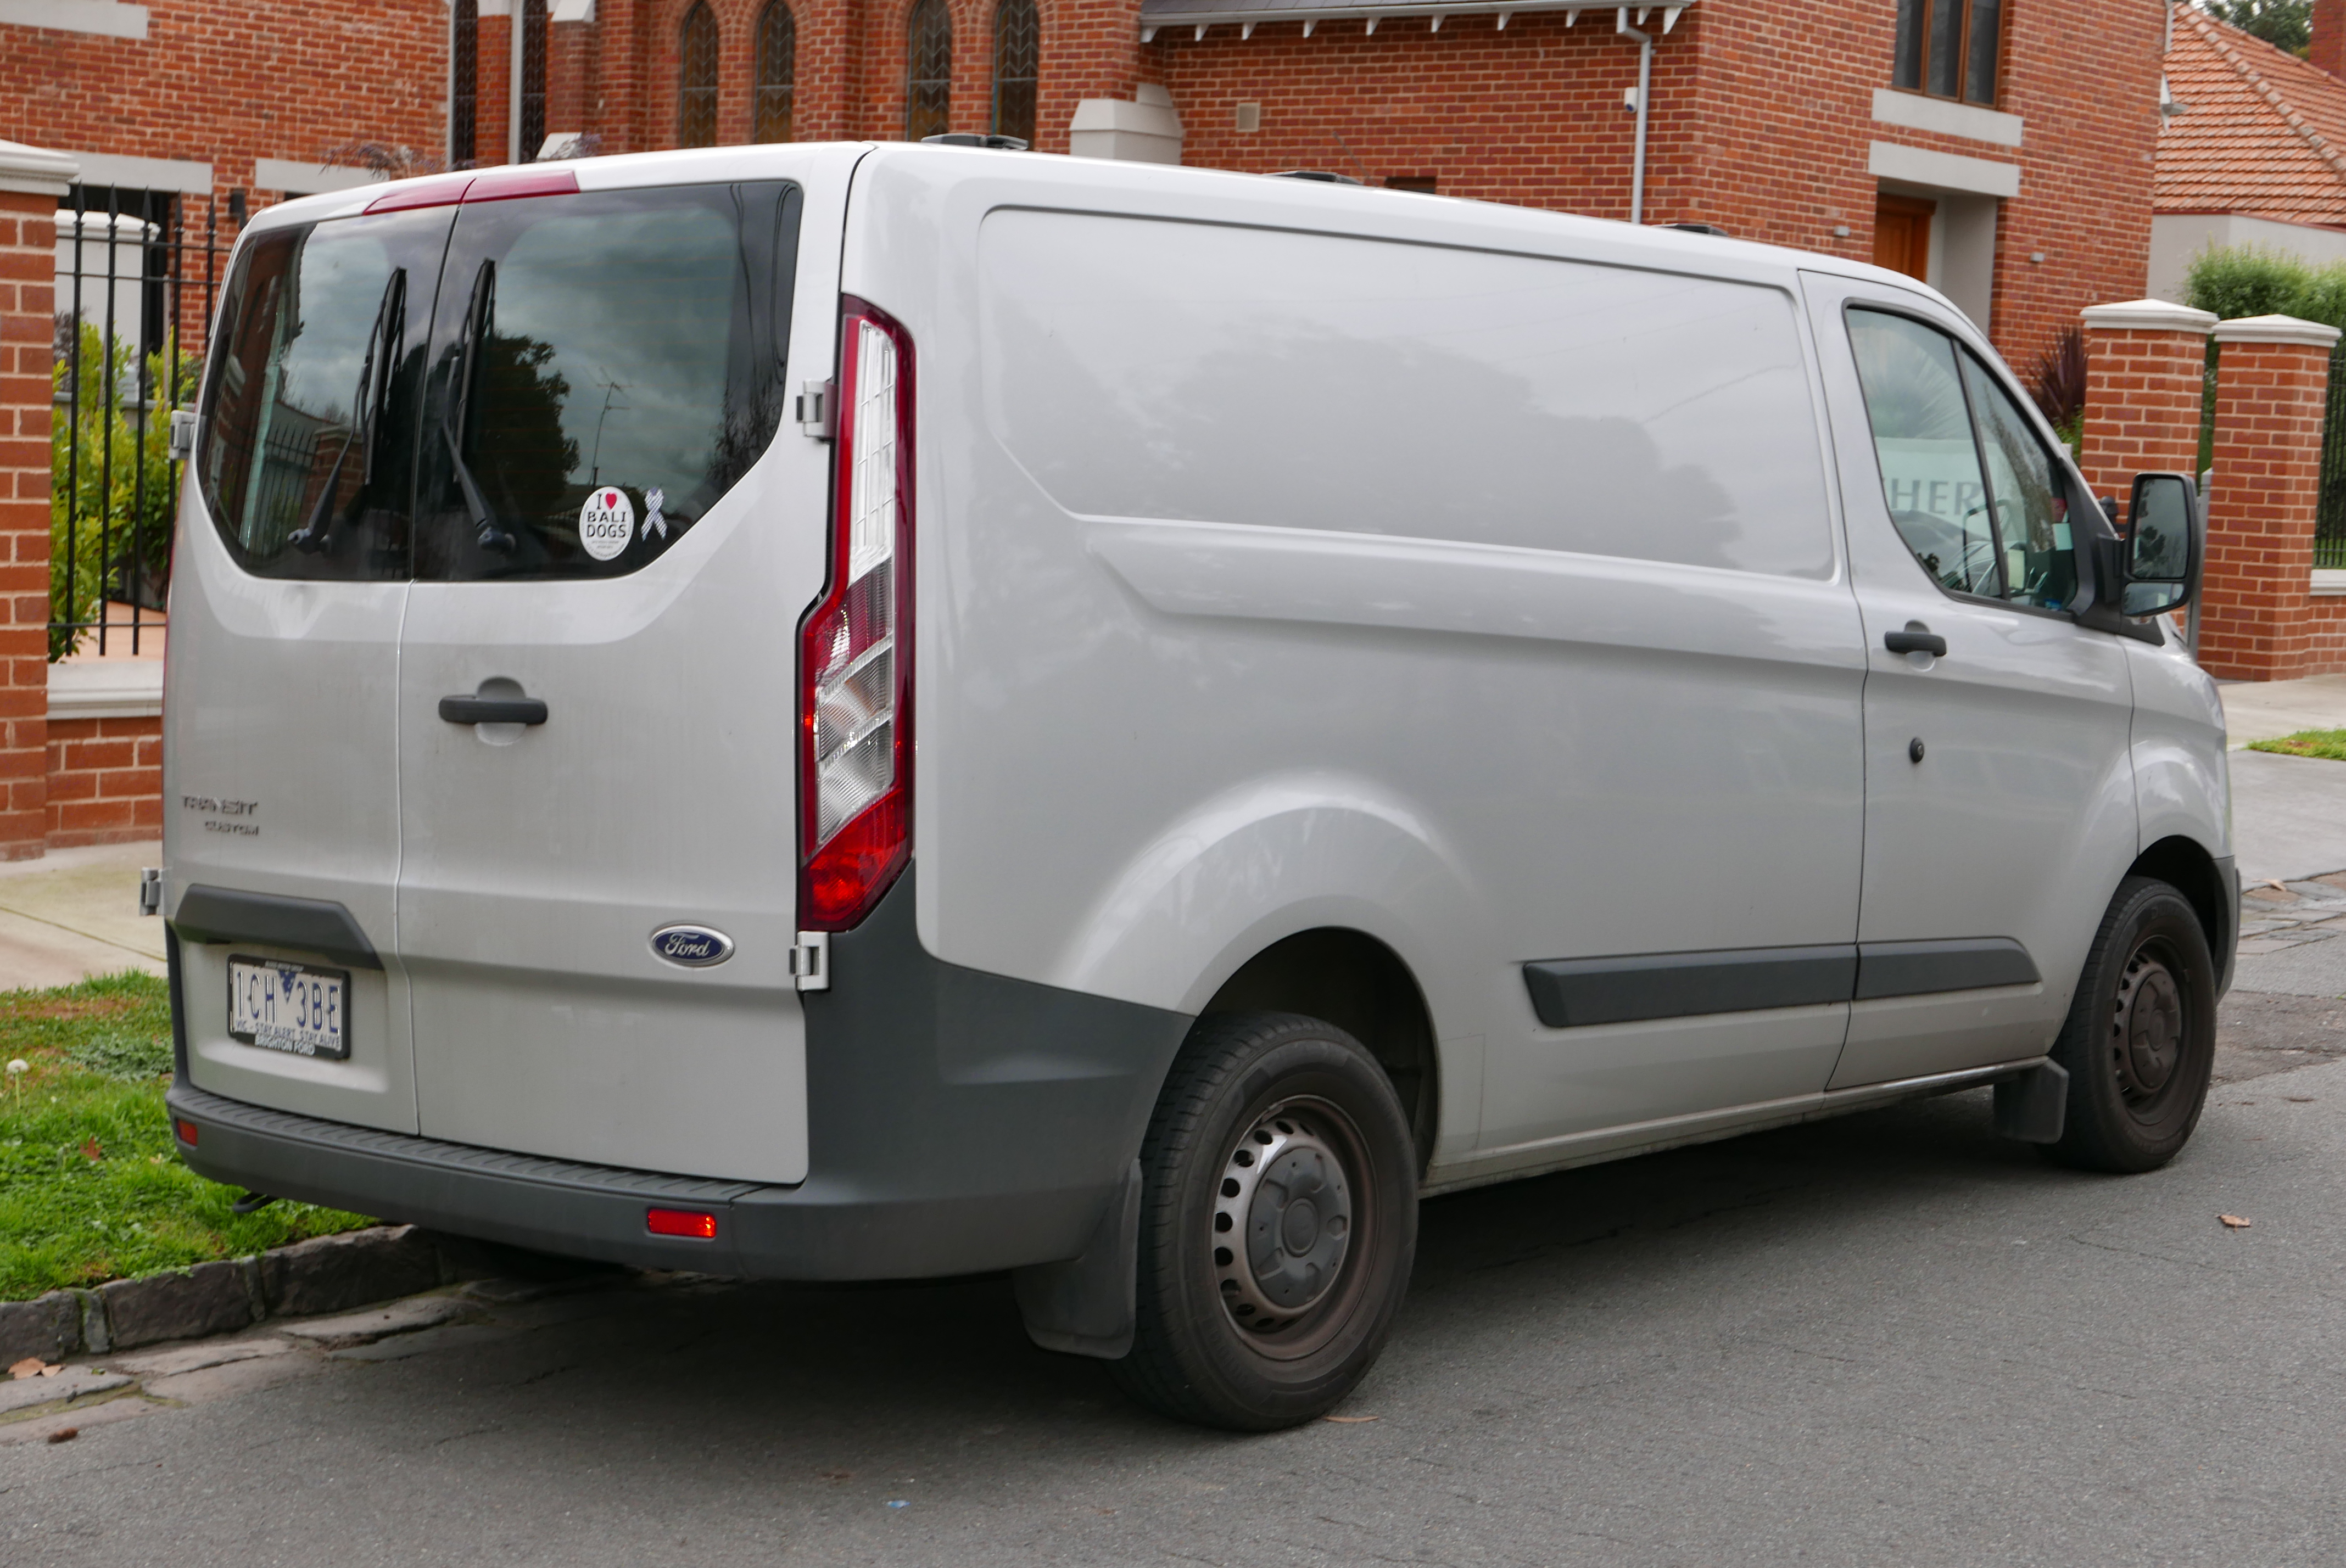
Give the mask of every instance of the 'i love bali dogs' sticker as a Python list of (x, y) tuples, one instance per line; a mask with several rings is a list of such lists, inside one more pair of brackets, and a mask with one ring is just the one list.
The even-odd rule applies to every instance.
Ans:
[(636, 514), (632, 500), (622, 489), (602, 488), (590, 493), (580, 513), (578, 530), (581, 542), (588, 555), (601, 562), (616, 558), (626, 549), (635, 531)]

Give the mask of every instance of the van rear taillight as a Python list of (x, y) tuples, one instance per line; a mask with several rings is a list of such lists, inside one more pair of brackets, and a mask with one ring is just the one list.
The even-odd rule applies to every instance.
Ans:
[(909, 860), (913, 397), (913, 345), (899, 323), (860, 300), (843, 298), (829, 578), (825, 593), (806, 617), (801, 631), (801, 860), (799, 925), (815, 931), (849, 930), (866, 915)]

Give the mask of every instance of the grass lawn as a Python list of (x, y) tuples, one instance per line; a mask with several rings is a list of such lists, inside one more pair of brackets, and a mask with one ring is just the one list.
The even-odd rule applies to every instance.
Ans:
[(2247, 748), (2263, 751), (2332, 759), (2346, 760), (2346, 729), (2313, 729), (2300, 731), (2283, 738), (2250, 742)]
[(306, 1237), (371, 1224), (359, 1216), (283, 1201), (245, 1217), (230, 1213), (241, 1191), (207, 1181), (178, 1162), (163, 1104), (172, 1065), (168, 993), (163, 980), (132, 972), (54, 990), (0, 993), (0, 1064), (23, 1061), (27, 1071), (0, 1076), (0, 1300), (28, 1298), (62, 1286), (86, 1286), (218, 1258), (241, 1256)]

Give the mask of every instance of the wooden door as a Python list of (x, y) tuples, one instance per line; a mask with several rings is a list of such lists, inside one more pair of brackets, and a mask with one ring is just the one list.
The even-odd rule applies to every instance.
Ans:
[(1926, 199), (1885, 193), (1877, 197), (1873, 260), (1876, 264), (1927, 281), (1931, 224), (1935, 212), (1935, 203)]

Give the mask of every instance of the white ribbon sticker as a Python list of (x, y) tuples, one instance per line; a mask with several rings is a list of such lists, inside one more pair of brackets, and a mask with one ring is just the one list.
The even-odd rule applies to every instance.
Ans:
[(642, 523), (642, 535), (648, 540), (656, 533), (664, 539), (668, 536), (668, 529), (662, 512), (665, 496), (662, 488), (655, 487), (646, 493), (647, 514)]
[(626, 549), (635, 532), (636, 516), (633, 501), (624, 491), (614, 488), (600, 488), (590, 493), (580, 513), (578, 530), (582, 545), (590, 556), (601, 562), (614, 559)]

